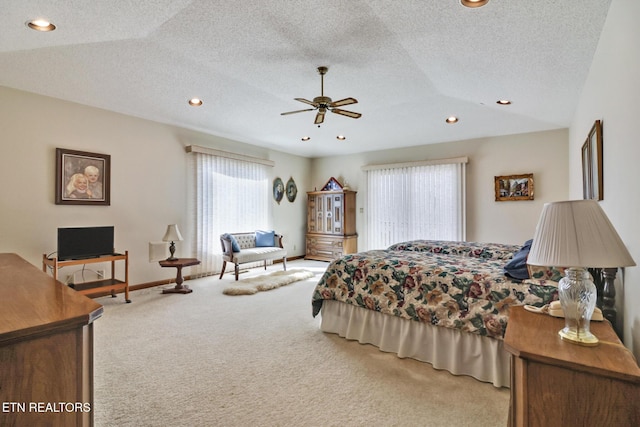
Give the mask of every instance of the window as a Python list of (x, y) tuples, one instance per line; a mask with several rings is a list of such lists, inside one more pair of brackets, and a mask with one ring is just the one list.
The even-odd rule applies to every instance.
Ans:
[(369, 249), (382, 249), (399, 242), (418, 239), (461, 241), (465, 239), (465, 170), (466, 158), (430, 162), (417, 162), (401, 164), (367, 166), (363, 168), (367, 173), (368, 196), (367, 201), (367, 240)]
[[(227, 232), (245, 232), (260, 229), (270, 229), (271, 217), (269, 174), (269, 161), (257, 162), (249, 160), (241, 160), (242, 156), (232, 155), (237, 158), (193, 150), (192, 167), (194, 174), (192, 209), (192, 218), (194, 222), (192, 239), (195, 256), (202, 261), (197, 271), (203, 274), (220, 272), (222, 267), (220, 235)], [(207, 150), (216, 153), (214, 150)]]

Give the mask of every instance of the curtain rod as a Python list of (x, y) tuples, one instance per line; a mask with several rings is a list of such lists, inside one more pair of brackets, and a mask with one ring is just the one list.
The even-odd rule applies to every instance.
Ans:
[(456, 158), (441, 159), (431, 160), (427, 160), (407, 162), (396, 163), (382, 164), (377, 164), (365, 165), (361, 167), (361, 170), (366, 171), (370, 170), (387, 169), (394, 168), (411, 167), (433, 165), (443, 164), (464, 163), (468, 163), (468, 157), (458, 157)]
[(185, 149), (187, 153), (198, 153), (227, 158), (237, 160), (260, 164), (272, 167), (275, 166), (275, 162), (271, 160), (265, 159), (234, 153), (224, 151), (196, 145), (187, 145)]

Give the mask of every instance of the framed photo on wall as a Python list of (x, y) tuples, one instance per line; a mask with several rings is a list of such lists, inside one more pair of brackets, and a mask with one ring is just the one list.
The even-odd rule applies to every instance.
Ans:
[(534, 189), (533, 174), (520, 174), (522, 175), (494, 176), (495, 194), (495, 201), (501, 201), (534, 200)]
[(600, 120), (596, 120), (593, 125), (586, 140), (581, 149), (583, 178), (583, 199), (603, 200), (603, 147), (602, 124)]
[(86, 205), (101, 205), (106, 206), (110, 205), (110, 155), (56, 148), (55, 204)]
[(273, 182), (273, 197), (275, 201), (276, 201), (279, 205), (283, 197), (285, 189), (284, 190), (284, 185), (280, 177), (276, 177)]

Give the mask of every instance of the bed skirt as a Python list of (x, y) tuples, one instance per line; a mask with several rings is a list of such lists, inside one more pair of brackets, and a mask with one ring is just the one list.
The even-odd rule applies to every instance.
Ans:
[(439, 327), (393, 316), (332, 300), (324, 300), (322, 308), (320, 329), (325, 332), (335, 333), (344, 338), (357, 341), (363, 344), (372, 344), (382, 351), (395, 353), (399, 358), (410, 358), (429, 363), (436, 369), (446, 370), (455, 375), (469, 375), (481, 381), (491, 383), (497, 387), (510, 387), (510, 356), (503, 348), (503, 341), (444, 327)]

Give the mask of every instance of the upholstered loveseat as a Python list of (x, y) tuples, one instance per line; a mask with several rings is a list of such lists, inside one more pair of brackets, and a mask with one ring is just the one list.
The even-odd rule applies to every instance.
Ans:
[(264, 268), (266, 269), (268, 260), (272, 260), (282, 258), (284, 271), (286, 271), (286, 257), (287, 253), (282, 244), (282, 236), (272, 231), (258, 231), (254, 232), (234, 233), (226, 233), (221, 235), (220, 238), (223, 254), (222, 256), (223, 262), (222, 270), (219, 278), (222, 279), (228, 262), (235, 264), (235, 280), (238, 280), (239, 270), (239, 265), (247, 263), (264, 262)]

